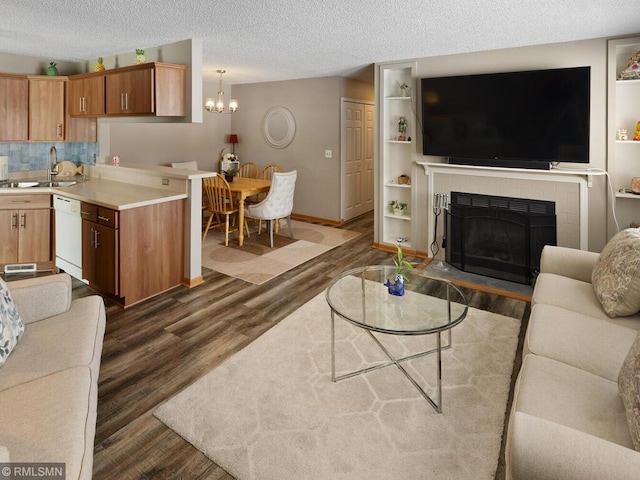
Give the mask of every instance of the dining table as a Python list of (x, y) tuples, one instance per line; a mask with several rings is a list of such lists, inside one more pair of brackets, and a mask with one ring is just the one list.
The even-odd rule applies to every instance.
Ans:
[(246, 198), (261, 193), (265, 193), (269, 191), (271, 185), (271, 181), (266, 179), (241, 177), (235, 176), (229, 184), (232, 194), (236, 197), (238, 202), (239, 230), (238, 238), (239, 246), (242, 246), (244, 241), (244, 227), (245, 217), (244, 219), (245, 202)]

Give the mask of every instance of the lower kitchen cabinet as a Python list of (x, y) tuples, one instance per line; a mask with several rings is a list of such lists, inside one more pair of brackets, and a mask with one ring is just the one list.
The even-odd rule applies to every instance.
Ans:
[(88, 203), (82, 203), (81, 211), (83, 220), (83, 275), (91, 287), (109, 296), (118, 303), (126, 307), (163, 292), (181, 284), (183, 276), (184, 224), (184, 199), (118, 211)]
[(16, 264), (35, 263), (38, 270), (53, 270), (52, 243), (51, 227), (52, 220), (51, 195), (47, 194), (37, 195), (6, 195), (0, 196), (0, 266), (3, 270), (6, 264)]

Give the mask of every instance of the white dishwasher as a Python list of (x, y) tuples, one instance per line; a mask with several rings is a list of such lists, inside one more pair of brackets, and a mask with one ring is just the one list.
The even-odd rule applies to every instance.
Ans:
[(56, 266), (76, 278), (82, 280), (82, 231), (81, 202), (79, 201), (54, 194), (55, 226), (56, 260)]

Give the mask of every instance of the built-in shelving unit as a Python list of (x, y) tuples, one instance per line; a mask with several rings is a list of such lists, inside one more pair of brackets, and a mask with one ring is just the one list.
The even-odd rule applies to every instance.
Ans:
[[(628, 228), (632, 221), (640, 224), (640, 195), (626, 193), (620, 190), (630, 188), (632, 177), (640, 177), (640, 141), (632, 140), (636, 129), (636, 125), (640, 118), (640, 80), (618, 80), (618, 75), (625, 67), (632, 56), (640, 50), (640, 37), (610, 40), (608, 44), (608, 60), (609, 65), (608, 76), (608, 168), (615, 193), (615, 209), (620, 229)], [(627, 130), (628, 140), (617, 140), (617, 131), (620, 127)], [(613, 235), (615, 231), (615, 223), (611, 217), (609, 223), (609, 236)]]
[[(414, 62), (378, 64), (377, 101), (379, 107), (378, 122), (378, 189), (376, 242), (382, 246), (393, 246), (400, 243), (409, 251), (415, 250), (415, 217), (420, 210), (417, 206), (414, 185), (416, 170), (414, 161), (416, 134), (415, 72), (416, 66)], [(407, 204), (407, 211), (401, 215), (394, 214), (389, 204), (394, 200)], [(402, 133), (399, 128), (402, 117), (406, 120), (406, 130)], [(402, 183), (397, 179), (402, 175), (409, 176), (409, 183)], [(400, 85), (407, 85), (403, 90)]]

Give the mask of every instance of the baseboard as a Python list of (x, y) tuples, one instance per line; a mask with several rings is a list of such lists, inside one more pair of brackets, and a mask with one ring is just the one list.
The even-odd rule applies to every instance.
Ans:
[(345, 222), (339, 221), (331, 220), (323, 218), (293, 213), (291, 215), (291, 219), (295, 220), (304, 221), (312, 223), (319, 223), (327, 225), (336, 227), (341, 225)]
[[(390, 252), (395, 254), (397, 252), (397, 248), (394, 244), (393, 246), (385, 244), (374, 242), (372, 246), (380, 250)], [(403, 247), (403, 254), (408, 255), (415, 256), (423, 258), (427, 258), (428, 254), (425, 252), (413, 249), (408, 249)]]
[(182, 283), (182, 285), (188, 288), (192, 288), (204, 283), (204, 280), (202, 276), (197, 276), (199, 277), (189, 278), (183, 278)]

